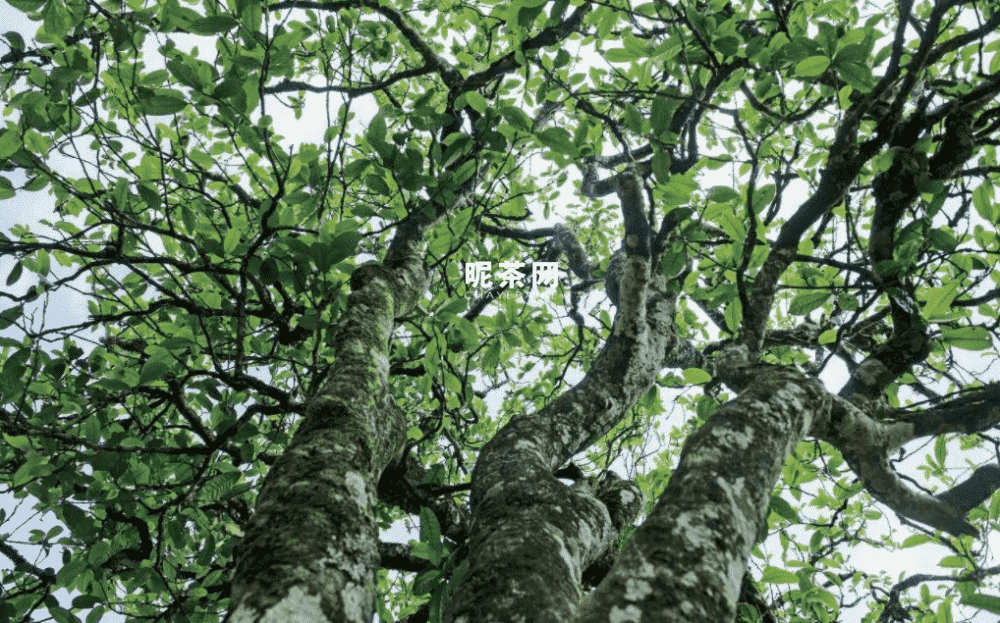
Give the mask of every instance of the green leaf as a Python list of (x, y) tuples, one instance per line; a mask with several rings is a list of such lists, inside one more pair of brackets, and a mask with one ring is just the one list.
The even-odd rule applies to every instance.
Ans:
[[(454, 328), (457, 334), (461, 337), (464, 347), (469, 350), (474, 350), (478, 345), (480, 341), (476, 327), (472, 322), (462, 317), (457, 317), (454, 321)], [(465, 303), (464, 299), (457, 299), (461, 303)]]
[(142, 367), (139, 376), (139, 385), (145, 385), (162, 378), (166, 375), (170, 368), (165, 361), (155, 358), (149, 358)]
[(994, 187), (990, 181), (986, 180), (973, 191), (972, 200), (974, 206), (978, 214), (985, 220), (990, 223), (994, 223), (998, 221), (998, 210), (993, 201), (994, 191)]
[(789, 307), (789, 313), (800, 316), (808, 314), (811, 311), (823, 305), (833, 294), (829, 291), (823, 290), (821, 291), (809, 291), (803, 292), (795, 296), (792, 300)]
[(37, 11), (45, 4), (44, 0), (7, 0), (7, 4), (9, 4), (18, 10), (25, 13), (32, 13)]
[(48, 0), (42, 12), (44, 29), (46, 33), (57, 37), (61, 39), (65, 38), (70, 24), (70, 17), (65, 5), (61, 0)]
[(785, 500), (781, 496), (773, 495), (770, 504), (770, 510), (774, 512), (781, 517), (791, 522), (796, 523), (800, 522), (800, 519), (797, 513), (791, 505)]
[(202, 18), (191, 23), (186, 28), (194, 34), (203, 35), (212, 35), (224, 32), (234, 27), (238, 24), (237, 20), (228, 15), (216, 15)]
[(734, 33), (714, 40), (712, 43), (713, 48), (722, 53), (726, 56), (733, 57), (737, 56), (743, 43), (742, 37)]
[(909, 548), (924, 544), (933, 540), (931, 536), (924, 534), (914, 534), (904, 540), (901, 546), (903, 548)]
[(493, 340), (487, 348), (483, 356), (482, 370), (496, 370), (498, 367), (500, 362), (501, 346), (499, 340)]
[(928, 237), (936, 248), (949, 252), (954, 251), (958, 245), (958, 242), (952, 233), (945, 229), (933, 229), (928, 232)]
[(151, 209), (157, 209), (161, 204), (161, 198), (159, 193), (147, 183), (141, 183), (137, 185), (137, 191), (144, 204)]
[[(23, 51), (25, 48), (25, 43), (23, 38), (18, 32), (10, 31), (3, 34), (10, 44), (12, 50), (19, 51)], [(15, 3), (10, 3), (15, 6)], [(35, 9), (31, 9), (32, 12)]]
[(740, 192), (739, 193), (728, 186), (714, 186), (708, 189), (707, 197), (710, 201), (718, 203), (727, 203), (741, 198)]
[(576, 156), (578, 152), (573, 142), (569, 131), (564, 128), (558, 127), (550, 127), (537, 134), (538, 139), (546, 146), (559, 153), (570, 156)]
[(385, 144), (387, 132), (387, 128), (384, 116), (380, 112), (374, 116), (369, 125), (366, 135), (366, 139), (375, 146)]
[(373, 174), (369, 174), (365, 176), (365, 182), (369, 189), (378, 194), (385, 196), (390, 196), (393, 194), (390, 188), (383, 178), (379, 175)]
[(812, 56), (798, 63), (795, 68), (795, 72), (798, 77), (805, 78), (812, 78), (820, 76), (826, 71), (830, 64), (830, 59), (825, 56)]
[(158, 87), (170, 76), (169, 72), (165, 70), (155, 70), (146, 75), (141, 78), (141, 85), (149, 87)]
[(982, 327), (964, 327), (953, 329), (942, 327), (942, 340), (946, 343), (957, 348), (974, 351), (983, 350), (990, 348), (992, 344), (989, 331)]
[(815, 530), (810, 538), (810, 550), (815, 552), (819, 550), (822, 545), (823, 541), (825, 540), (825, 536), (823, 532), (819, 530)]
[(265, 285), (270, 285), (279, 281), (280, 275), (280, 269), (277, 261), (273, 258), (269, 257), (262, 262), (260, 269), (260, 278)]
[(517, 129), (524, 131), (531, 131), (533, 124), (531, 118), (519, 108), (514, 106), (506, 106), (499, 109), (500, 113), (507, 121), (512, 126)]
[(22, 274), (23, 270), (22, 262), (16, 262), (7, 279), (6, 284), (8, 287), (11, 286), (18, 281)]
[(945, 286), (929, 289), (926, 293), (926, 304), (924, 308), (924, 317), (930, 319), (946, 316), (950, 310), (952, 303), (958, 294), (959, 282), (955, 281)]
[(361, 239), (360, 233), (348, 231), (337, 235), (325, 244), (324, 251), (331, 266), (343, 260), (356, 254), (358, 245)]
[(202, 16), (190, 8), (181, 6), (177, 0), (168, 0), (162, 5), (160, 29), (163, 32), (172, 32), (179, 29), (186, 29), (191, 23), (201, 20)]
[(195, 64), (202, 62), (195, 59), (185, 59), (183, 60), (175, 58), (167, 61), (166, 65), (172, 76), (184, 85), (194, 88), (200, 91), (205, 89), (211, 84), (211, 80), (206, 80)]
[[(414, 581), (412, 590), (414, 595), (418, 596), (431, 594), (435, 591), (442, 581), (442, 572), (438, 570), (427, 571), (420, 573)], [(418, 550), (415, 546), (414, 553), (420, 551), (422, 556), (426, 550), (422, 548)]]
[(17, 133), (12, 129), (7, 129), (0, 136), (0, 158), (8, 158), (17, 152), (21, 146), (21, 140)]
[(604, 59), (610, 63), (625, 63), (633, 61), (639, 58), (636, 54), (623, 48), (612, 48), (604, 51)]
[(420, 514), (420, 542), (425, 544), (429, 547), (431, 556), (428, 560), (436, 566), (440, 565), (442, 551), (443, 549), (442, 540), (439, 523), (433, 512), (428, 507), (422, 506)]
[(223, 79), (215, 88), (212, 93), (212, 96), (221, 99), (229, 99), (241, 93), (243, 81), (240, 77), (234, 74), (228, 74)]
[[(982, 610), (986, 610), (1000, 615), (1000, 596), (988, 595), (980, 593), (972, 593), (961, 598), (962, 603)], [(994, 58), (1000, 55), (995, 54)]]
[(412, 554), (414, 557), (430, 561), (435, 554), (429, 544), (421, 542), (413, 543), (412, 550)]
[(762, 581), (773, 584), (798, 584), (799, 580), (797, 575), (784, 569), (780, 569), (769, 565), (762, 574)]
[(23, 312), (23, 305), (19, 305), (0, 312), (0, 331), (8, 328), (22, 316)]
[(734, 299), (729, 302), (724, 309), (723, 314), (727, 329), (735, 333), (740, 325), (742, 314), (742, 303), (738, 300)]
[(645, 57), (651, 55), (653, 48), (644, 41), (634, 36), (627, 30), (623, 34), (622, 41), (625, 48), (638, 58)]
[(6, 443), (12, 447), (24, 451), (28, 451), (31, 447), (30, 442), (26, 436), (12, 436), (5, 433), (2, 436)]
[(670, 100), (661, 96), (657, 96), (653, 101), (650, 120), (653, 131), (658, 135), (668, 130), (674, 113), (679, 106), (679, 102), (675, 100)]
[(8, 357), (0, 372), (0, 382), (6, 395), (10, 395), (14, 394), (26, 369), (26, 363), (31, 354), (31, 349), (27, 348), (21, 348), (12, 355)]
[(662, 184), (667, 182), (670, 178), (671, 162), (671, 158), (668, 152), (662, 151), (656, 151), (653, 155), (651, 161), (652, 169), (657, 181)]
[(631, 104), (626, 104), (624, 113), (626, 127), (637, 134), (641, 134), (645, 133), (644, 122), (643, 116), (635, 106)]
[(870, 68), (866, 65), (850, 62), (844, 62), (837, 65), (837, 69), (840, 76), (846, 83), (856, 90), (865, 94), (871, 91), (876, 82)]
[(350, 161), (344, 168), (344, 174), (347, 179), (356, 179), (372, 164), (372, 160), (365, 158)]
[(706, 371), (700, 368), (687, 368), (682, 371), (683, 377), (687, 383), (698, 385), (707, 383), (712, 380), (712, 376)]
[(755, 213), (759, 213), (763, 208), (771, 204), (776, 195), (776, 186), (773, 184), (766, 184), (754, 190), (753, 199), (753, 206)]
[(834, 59), (834, 63), (839, 67), (848, 62), (863, 65), (867, 62), (870, 54), (870, 47), (862, 44), (852, 44), (844, 47), (837, 52)]
[(165, 89), (157, 89), (152, 96), (147, 99), (140, 99), (140, 112), (145, 115), (157, 116), (174, 114), (183, 110), (187, 105), (187, 101), (183, 94), (178, 91)]
[(697, 182), (690, 178), (690, 172), (683, 175), (671, 175), (668, 181), (662, 185), (662, 190), (664, 199), (668, 205), (681, 205), (686, 203), (690, 200), (690, 196), (693, 191), (698, 188)]
[(246, 25), (250, 32), (258, 32), (260, 28), (260, 22), (262, 18), (261, 4), (260, 0), (235, 0), (236, 8), (242, 22)]
[(226, 255), (231, 255), (238, 245), (241, 237), (240, 231), (237, 228), (233, 227), (226, 232), (223, 242), (223, 249)]
[(945, 435), (936, 436), (934, 454), (938, 465), (944, 466), (947, 456), (947, 445), (948, 441)]
[[(102, 602), (99, 597), (92, 595), (79, 595), (71, 601), (74, 608), (90, 608)], [(66, 518), (67, 527), (73, 528), (73, 521), (69, 519), (69, 515), (74, 515), (78, 513), (80, 518), (84, 519), (89, 522), (90, 520), (82, 511), (71, 504), (63, 504), (63, 511)]]
[(687, 254), (681, 249), (679, 250), (668, 250), (664, 253), (660, 263), (660, 267), (663, 274), (668, 280), (672, 280), (680, 275), (686, 266), (688, 261)]
[(24, 189), (32, 192), (36, 192), (45, 188), (49, 184), (49, 180), (46, 176), (40, 175), (31, 179), (25, 184)]
[(54, 467), (46, 462), (45, 457), (38, 453), (29, 453), (26, 461), (17, 469), (12, 479), (12, 487), (20, 487), (37, 478), (42, 478), (48, 475), (54, 471)]
[(488, 107), (486, 99), (479, 93), (475, 91), (469, 91), (463, 94), (465, 102), (475, 110), (481, 114), (485, 114)]
[(12, 198), (17, 195), (15, 194), (13, 185), (10, 180), (5, 177), (0, 176), (0, 199), (8, 199)]
[(37, 274), (43, 277), (47, 276), (50, 271), (50, 257), (49, 253), (43, 250), (39, 250), (36, 256), (34, 271)]

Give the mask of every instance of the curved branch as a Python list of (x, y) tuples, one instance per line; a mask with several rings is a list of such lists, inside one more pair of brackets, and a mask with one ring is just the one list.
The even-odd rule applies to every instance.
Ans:
[[(544, 29), (537, 34), (524, 40), (521, 44), (520, 51), (522, 55), (526, 52), (556, 44), (579, 30), (584, 18), (592, 10), (589, 1), (581, 5), (568, 17), (559, 23)], [(486, 85), (508, 73), (516, 70), (521, 66), (517, 59), (518, 52), (511, 52), (495, 61), (486, 69), (468, 77), (464, 83), (465, 90), (473, 90)]]
[(397, 73), (385, 80), (362, 87), (345, 87), (332, 85), (318, 86), (300, 81), (286, 79), (274, 85), (265, 87), (262, 93), (273, 94), (297, 91), (307, 91), (315, 93), (341, 93), (351, 97), (357, 97), (382, 90), (404, 79), (434, 73), (434, 68), (428, 64), (418, 68), (407, 70)]
[(984, 488), (982, 475), (970, 480), (973, 484), (956, 486), (956, 492), (933, 496), (911, 489), (890, 466), (887, 457), (889, 453), (913, 438), (914, 425), (903, 422), (881, 422), (874, 419), (849, 401), (837, 396), (834, 400), (831, 416), (824, 429), (810, 431), (814, 435), (838, 448), (851, 468), (860, 478), (868, 492), (877, 500), (888, 506), (902, 516), (929, 525), (953, 535), (978, 536), (978, 531), (964, 518), (969, 509), (965, 504)]
[(408, 24), (401, 13), (392, 8), (381, 4), (376, 0), (356, 0), (325, 2), (320, 2), (313, 0), (287, 0), (264, 7), (269, 11), (309, 8), (334, 12), (344, 9), (365, 7), (383, 16), (393, 24), (404, 38), (417, 52), (423, 59), (426, 66), (431, 68), (438, 73), (450, 88), (461, 82), (461, 77), (451, 64), (441, 57), (427, 44), (416, 30)]

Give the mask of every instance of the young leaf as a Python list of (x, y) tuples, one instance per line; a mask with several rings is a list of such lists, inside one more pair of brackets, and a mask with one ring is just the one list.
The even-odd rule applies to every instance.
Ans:
[(958, 348), (975, 351), (989, 349), (992, 343), (990, 337), (989, 331), (982, 327), (962, 327), (956, 329), (942, 328), (942, 340), (946, 343)]
[(801, 78), (814, 78), (823, 74), (830, 65), (830, 59), (825, 56), (812, 56), (798, 63), (795, 68), (796, 75)]
[(789, 307), (789, 313), (796, 315), (802, 316), (823, 305), (833, 294), (828, 291), (825, 290), (821, 291), (809, 291), (803, 292), (795, 296), (792, 300)]
[(704, 384), (710, 382), (712, 379), (711, 375), (706, 371), (700, 368), (687, 368), (682, 371), (682, 374), (686, 382), (697, 385)]

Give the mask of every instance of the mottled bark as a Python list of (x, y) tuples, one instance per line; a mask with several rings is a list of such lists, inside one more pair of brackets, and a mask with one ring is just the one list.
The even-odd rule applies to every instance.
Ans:
[(763, 368), (755, 376), (755, 382), (736, 399), (726, 404), (686, 441), (678, 467), (653, 511), (624, 549), (619, 560), (603, 583), (587, 598), (577, 620), (584, 623), (640, 621), (677, 622), (733, 620), (747, 560), (766, 517), (770, 497), (787, 457), (816, 421), (829, 417), (831, 398), (818, 381), (783, 368)]
[(598, 585), (604, 578), (618, 558), (626, 532), (637, 518), (645, 503), (645, 497), (637, 482), (623, 480), (610, 470), (599, 483), (595, 494), (608, 510), (613, 528), (618, 535), (617, 542), (611, 547), (596, 561), (584, 570), (582, 580), (584, 585), (591, 587)]
[(483, 448), (473, 474), (472, 508), (473, 516), (466, 569), (451, 601), (446, 621), (565, 621), (575, 613), (580, 597), (583, 571), (607, 552), (616, 533), (607, 509), (582, 483), (567, 488), (552, 473), (571, 456), (608, 432), (652, 385), (668, 353), (673, 353), (678, 343), (673, 323), (676, 294), (667, 291), (665, 277), (649, 272), (650, 259), (640, 254), (629, 254), (621, 283), (623, 305), (616, 317), (611, 335), (584, 380), (534, 415), (517, 415)]
[(232, 586), (233, 603), (228, 620), (234, 622), (271, 620), (368, 622), (374, 610), (375, 580), (379, 562), (377, 521), (374, 511), (378, 478), (388, 464), (399, 457), (407, 426), (405, 415), (392, 401), (388, 386), (388, 344), (396, 319), (413, 308), (428, 286), (422, 262), (412, 253), (392, 269), (368, 264), (356, 269), (351, 281), (352, 292), (334, 335), (336, 362), (306, 407), (305, 416), (288, 448), (268, 473), (259, 495), (256, 511), (236, 552), (236, 569)]

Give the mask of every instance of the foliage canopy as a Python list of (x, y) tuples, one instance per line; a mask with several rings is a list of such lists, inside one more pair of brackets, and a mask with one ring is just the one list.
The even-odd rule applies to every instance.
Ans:
[[(512, 1), (6, 0), (37, 23), (37, 33), (8, 32), (0, 64), (0, 198), (6, 214), (19, 214), (39, 192), (55, 208), (2, 232), (7, 291), (1, 292), (0, 475), (3, 491), (59, 527), (16, 531), (10, 511), (0, 510), (0, 550), (14, 565), (3, 570), (0, 620), (98, 621), (116, 611), (132, 620), (238, 621), (280, 604), (294, 620), (505, 620), (607, 620), (616, 607), (664, 620), (831, 621), (859, 603), (865, 621), (947, 620), (956, 603), (998, 612), (995, 573), (974, 539), (1000, 515), (997, 500), (983, 506), (1000, 482), (973, 449), (998, 447), (988, 430), (1000, 420), (995, 374), (1000, 289), (996, 149), (1000, 132), (1000, 4), (954, 0), (879, 5), (842, 0)], [(947, 546), (948, 582), (861, 573), (850, 551), (863, 542), (885, 550), (933, 543)], [(559, 286), (528, 294), (527, 281), (475, 289), (464, 278), (473, 262), (562, 262)], [(887, 459), (906, 442), (930, 438), (934, 449), (901, 481)], [(420, 519), (420, 541), (407, 547), (377, 542), (378, 531), (406, 517)], [(46, 569), (18, 554), (25, 542), (62, 560)], [(912, 520), (903, 531), (885, 531), (885, 509)], [(602, 582), (579, 611), (582, 589)]]

